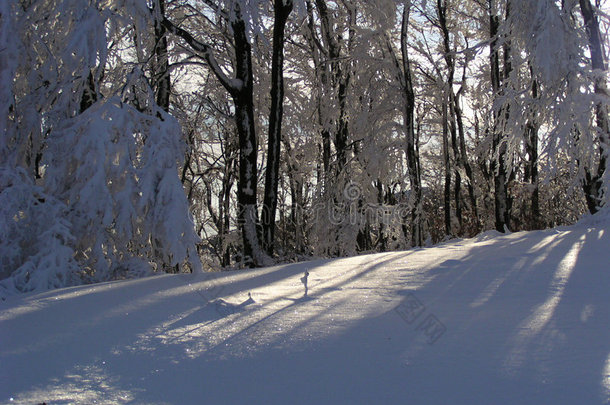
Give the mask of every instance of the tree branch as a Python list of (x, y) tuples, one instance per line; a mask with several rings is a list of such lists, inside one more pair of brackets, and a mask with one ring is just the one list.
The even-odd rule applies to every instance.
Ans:
[(242, 87), (241, 81), (234, 79), (230, 79), (223, 71), (217, 61), (210, 46), (197, 40), (187, 31), (175, 25), (165, 17), (162, 22), (162, 24), (168, 31), (180, 37), (188, 43), (196, 53), (197, 53), (205, 60), (212, 71), (226, 90), (232, 94), (238, 93)]

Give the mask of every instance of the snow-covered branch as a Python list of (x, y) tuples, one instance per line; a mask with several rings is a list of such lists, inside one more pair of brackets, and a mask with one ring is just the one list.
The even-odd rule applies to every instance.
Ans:
[(238, 93), (241, 89), (243, 84), (240, 80), (230, 79), (224, 72), (218, 63), (214, 55), (212, 48), (208, 45), (195, 39), (189, 32), (177, 26), (166, 18), (165, 18), (162, 23), (168, 31), (180, 37), (188, 43), (196, 53), (200, 55), (208, 64), (214, 74), (225, 88), (228, 91), (232, 94)]

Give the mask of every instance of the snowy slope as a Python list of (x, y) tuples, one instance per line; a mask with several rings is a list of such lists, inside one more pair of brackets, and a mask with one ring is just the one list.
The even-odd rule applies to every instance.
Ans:
[[(69, 404), (447, 404), (610, 404), (610, 221), (597, 220), (562, 229), (501, 236), (491, 233), (433, 248), (296, 264), (257, 270), (203, 275), (166, 275), (144, 279), (73, 288), (13, 298), (0, 303), (0, 404)], [(307, 298), (300, 279), (306, 269), (309, 273)]]

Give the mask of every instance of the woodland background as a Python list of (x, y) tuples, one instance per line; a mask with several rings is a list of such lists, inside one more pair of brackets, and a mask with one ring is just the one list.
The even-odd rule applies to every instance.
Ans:
[(607, 2), (586, 0), (449, 0), (375, 1), (277, 0), (3, 0), (0, 7), (0, 289), (6, 294), (147, 275), (153, 272), (185, 272), (268, 265), (277, 262), (405, 249), (496, 229), (501, 232), (539, 229), (573, 223), (586, 212), (594, 213), (608, 201), (609, 106), (607, 67), (609, 16)]

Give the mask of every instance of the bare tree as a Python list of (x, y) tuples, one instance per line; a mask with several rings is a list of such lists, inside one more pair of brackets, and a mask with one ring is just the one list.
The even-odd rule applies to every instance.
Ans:
[(402, 16), (401, 29), (401, 39), (402, 69), (404, 77), (404, 96), (405, 106), (404, 115), (405, 137), (405, 148), (411, 188), (411, 214), (411, 242), (413, 246), (423, 246), (422, 213), (422, 192), (420, 166), (414, 118), (415, 100), (408, 46), (409, 19), (411, 6), (411, 1), (407, 0), (404, 5)]
[(165, 26), (162, 23), (165, 16), (166, 0), (155, 0), (153, 3), (153, 15), (155, 39), (155, 46), (154, 50), (155, 54), (154, 78), (154, 82), (156, 89), (156, 102), (164, 111), (169, 112), (171, 88), (171, 84), (169, 68), (168, 45)]
[(274, 0), (274, 9), (273, 48), (272, 63), (271, 106), (269, 120), (269, 130), (267, 160), (264, 196), (262, 214), (263, 245), (268, 255), (272, 255), (274, 249), (275, 221), (278, 198), (278, 186), (282, 137), (282, 125), (284, 90), (283, 68), (284, 54), (284, 32), (287, 21), (293, 7), (292, 0)]
[(238, 220), (242, 232), (244, 264), (251, 266), (258, 266), (270, 264), (272, 260), (263, 252), (259, 239), (257, 201), (257, 165), (258, 143), (255, 129), (254, 112), (252, 52), (246, 29), (246, 25), (239, 2), (233, 2), (231, 13), (222, 13), (228, 16), (232, 31), (235, 50), (234, 71), (235, 78), (231, 79), (222, 70), (217, 61), (212, 48), (208, 45), (195, 39), (189, 32), (175, 25), (165, 18), (162, 23), (169, 31), (185, 40), (197, 54), (203, 58), (219, 81), (232, 97), (235, 107), (235, 119), (239, 140)]

